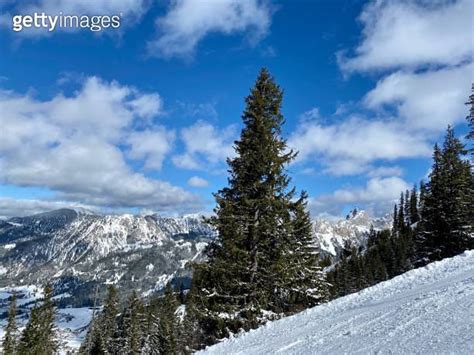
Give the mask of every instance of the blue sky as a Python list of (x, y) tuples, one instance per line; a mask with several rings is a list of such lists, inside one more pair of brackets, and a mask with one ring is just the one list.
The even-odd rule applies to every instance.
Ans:
[[(338, 1), (182, 0), (178, 1), (60, 0), (5, 1), (0, 7), (0, 216), (28, 214), (68, 206), (82, 207), (109, 212), (122, 212), (176, 214), (211, 211), (214, 205), (212, 194), (226, 184), (225, 158), (232, 154), (232, 143), (239, 135), (244, 100), (261, 67), (267, 67), (284, 90), (285, 135), (290, 146), (300, 151), (298, 160), (288, 168), (296, 188), (309, 191), (312, 216), (324, 214), (338, 215), (355, 206), (380, 214), (387, 213), (400, 192), (426, 176), (429, 170), (432, 144), (441, 139), (448, 124), (453, 124), (461, 137), (465, 132), (466, 101), (472, 80), (472, 8), (469, 0), (425, 2), (417, 1)], [(61, 12), (74, 15), (122, 15), (121, 28), (93, 33), (86, 29), (32, 30), (12, 31), (12, 16), (44, 12), (52, 16)]]

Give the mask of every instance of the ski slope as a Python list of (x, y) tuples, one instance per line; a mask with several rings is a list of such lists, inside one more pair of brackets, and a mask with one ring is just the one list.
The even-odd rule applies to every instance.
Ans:
[(418, 353), (428, 354), (451, 353), (474, 354), (474, 249), (453, 258), (443, 260), (419, 269), (410, 271), (393, 279), (284, 319), (271, 322), (260, 328), (230, 339), (206, 349), (201, 353), (212, 354), (316, 354)]

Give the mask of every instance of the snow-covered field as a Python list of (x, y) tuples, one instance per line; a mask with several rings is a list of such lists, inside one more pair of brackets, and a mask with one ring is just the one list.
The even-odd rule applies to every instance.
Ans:
[(356, 293), (308, 310), (294, 316), (279, 320), (206, 349), (203, 353), (214, 354), (330, 354), (354, 353), (437, 354), (443, 353), (474, 354), (474, 250), (453, 258), (430, 264), (426, 267), (410, 271), (393, 279)]

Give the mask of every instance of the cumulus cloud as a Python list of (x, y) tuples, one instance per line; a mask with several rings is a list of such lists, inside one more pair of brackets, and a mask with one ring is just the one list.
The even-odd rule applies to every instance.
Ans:
[(369, 179), (364, 187), (360, 188), (351, 188), (339, 189), (330, 194), (324, 195), (311, 199), (309, 203), (309, 207), (313, 216), (315, 217), (323, 214), (340, 215), (346, 207), (358, 207), (366, 209), (373, 215), (379, 215), (389, 211), (400, 195), (400, 192), (410, 188), (409, 184), (399, 177), (393, 176), (392, 177), (376, 178)]
[(306, 160), (322, 162), (326, 168), (326, 172), (336, 175), (343, 175), (360, 174), (370, 169), (373, 162), (382, 160), (391, 161), (401, 158), (410, 158), (428, 156), (432, 153), (430, 146), (423, 137), (410, 131), (397, 122), (392, 121), (370, 120), (354, 116), (343, 121), (331, 124), (321, 124), (318, 120), (304, 121), (298, 126), (297, 130), (290, 135), (288, 145), (299, 152), (297, 160), (301, 162)]
[(164, 126), (158, 126), (150, 130), (132, 132), (127, 139), (127, 143), (131, 146), (128, 156), (132, 159), (139, 159), (145, 161), (145, 168), (153, 170), (160, 170), (166, 156), (171, 152), (176, 135), (174, 131), (168, 131)]
[(94, 211), (96, 207), (77, 203), (65, 201), (35, 200), (37, 199), (19, 199), (0, 197), (0, 218), (18, 217), (31, 215), (46, 212), (57, 209), (66, 208), (84, 209)]
[(197, 176), (193, 176), (187, 181), (188, 185), (192, 187), (196, 187), (200, 188), (203, 187), (207, 187), (209, 183), (208, 182), (208, 181), (202, 178)]
[[(157, 113), (160, 105), (157, 94), (143, 93), (132, 87), (124, 86), (114, 82), (105, 82), (96, 77), (86, 78), (80, 90), (69, 96), (60, 93), (49, 100), (37, 100), (33, 96), (4, 91), (0, 92), (0, 127), (0, 182), (20, 186), (46, 187), (56, 192), (58, 199), (91, 205), (114, 207), (140, 207), (163, 211), (174, 209), (191, 210), (199, 204), (197, 197), (186, 191), (167, 182), (150, 178), (134, 170), (127, 164), (121, 146), (128, 145), (130, 159), (143, 159), (145, 167), (159, 169), (165, 156), (169, 151), (174, 135), (162, 127), (156, 127), (137, 132), (132, 129), (139, 122), (147, 122), (149, 117)], [(135, 105), (136, 101), (144, 100), (149, 103), (157, 99), (155, 104), (148, 105), (146, 109)]]
[(474, 68), (472, 62), (458, 67), (445, 68), (434, 71), (427, 71), (419, 73), (398, 71), (383, 78), (377, 84), (365, 97), (364, 102), (370, 109), (378, 109), (388, 105), (394, 106), (400, 118), (405, 124), (413, 129), (425, 129), (433, 131), (444, 131), (448, 124), (454, 124), (464, 121), (465, 113), (465, 101), (471, 85)]
[(191, 126), (182, 129), (180, 133), (180, 138), (185, 146), (185, 153), (176, 155), (172, 159), (175, 166), (185, 169), (197, 170), (216, 165), (225, 161), (227, 157), (233, 156), (235, 152), (232, 145), (236, 134), (236, 130), (235, 126), (230, 126), (224, 129), (220, 129), (207, 122), (200, 120)]
[(157, 19), (156, 24), (158, 32), (158, 37), (147, 44), (150, 54), (166, 58), (173, 57), (187, 57), (193, 54), (199, 42), (210, 33), (221, 33), (225, 34), (244, 33), (251, 41), (255, 42), (267, 35), (271, 21), (271, 10), (266, 1), (254, 0), (241, 1), (237, 0), (209, 0), (205, 1), (183, 0), (173, 0), (166, 15)]
[(362, 41), (355, 50), (354, 56), (340, 56), (340, 66), (345, 71), (363, 71), (404, 67), (413, 68), (429, 64), (453, 66), (471, 59), (473, 51), (472, 10), (472, 1), (468, 0), (448, 1), (414, 1), (376, 0), (366, 6), (360, 16), (360, 20), (363, 26)]

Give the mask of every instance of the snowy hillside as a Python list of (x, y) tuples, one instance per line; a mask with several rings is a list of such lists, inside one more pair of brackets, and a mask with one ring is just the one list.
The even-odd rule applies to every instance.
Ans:
[(422, 354), (437, 353), (474, 353), (474, 249), (461, 255), (430, 264), (426, 267), (410, 271), (393, 279), (348, 296), (337, 299), (327, 304), (313, 308), (291, 317), (270, 323), (265, 326), (209, 348), (202, 353), (211, 354), (299, 354), (384, 353), (418, 353)]

